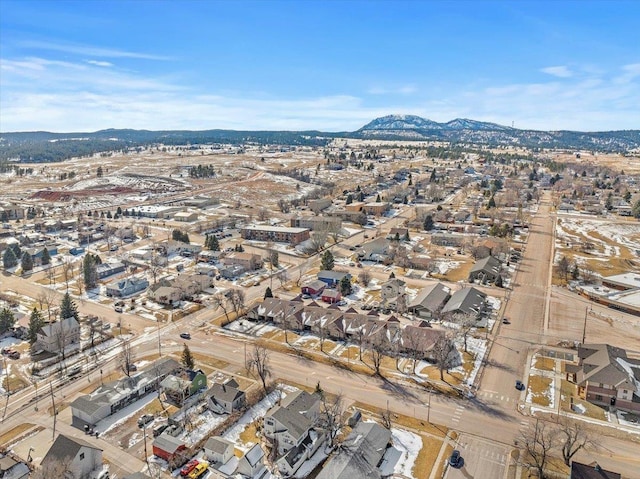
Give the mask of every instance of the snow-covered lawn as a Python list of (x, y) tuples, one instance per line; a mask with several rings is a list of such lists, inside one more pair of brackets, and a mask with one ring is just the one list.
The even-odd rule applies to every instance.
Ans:
[(245, 452), (249, 450), (253, 445), (240, 442), (240, 436), (247, 426), (251, 424), (260, 418), (265, 416), (268, 410), (275, 405), (281, 395), (281, 391), (277, 390), (273, 391), (255, 405), (240, 418), (234, 425), (223, 434), (223, 437), (228, 440), (235, 443), (238, 448)]
[(393, 447), (397, 449), (401, 454), (400, 458), (394, 467), (394, 472), (408, 478), (413, 478), (415, 477), (412, 472), (414, 467), (415, 462), (423, 445), (421, 437), (414, 433), (401, 429), (392, 428), (391, 431), (392, 435)]
[(154, 391), (115, 413), (98, 422), (94, 430), (102, 434), (108, 433), (113, 428), (123, 423), (158, 397), (156, 392)]

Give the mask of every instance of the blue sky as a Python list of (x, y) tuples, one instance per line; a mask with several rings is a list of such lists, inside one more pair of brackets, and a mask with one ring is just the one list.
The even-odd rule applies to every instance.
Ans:
[(91, 131), (107, 128), (168, 129), (315, 129), (329, 131), (353, 131), (376, 117), (394, 113), (415, 114), (440, 122), (462, 117), (533, 129), (609, 130), (640, 129), (640, 1), (601, 1), (420, 1), (156, 1), (146, 0), (114, 2), (96, 0), (72, 1), (0, 0), (0, 131)]

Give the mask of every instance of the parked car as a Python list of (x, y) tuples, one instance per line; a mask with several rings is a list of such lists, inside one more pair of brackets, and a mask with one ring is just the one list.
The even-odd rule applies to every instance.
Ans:
[(519, 380), (516, 380), (515, 385), (516, 389), (521, 391), (525, 389), (525, 386), (523, 382)]
[(180, 338), (189, 340), (191, 337), (190, 333), (184, 332), (182, 333), (180, 333)]
[(117, 313), (122, 313), (123, 311), (123, 307), (119, 306), (117, 306), (114, 308)]
[(506, 317), (505, 316), (502, 320), (502, 323), (505, 324), (510, 324), (510, 322), (508, 318)]
[(168, 424), (163, 424), (153, 429), (153, 437), (156, 437), (163, 433), (168, 427)]
[(449, 464), (451, 467), (458, 468), (462, 466), (463, 462), (463, 460), (460, 454), (460, 450), (454, 450), (451, 455), (449, 459)]
[(196, 459), (192, 459), (183, 466), (180, 471), (180, 475), (182, 476), (186, 476), (190, 474), (196, 467), (199, 463), (200, 462)]
[(150, 414), (144, 414), (138, 419), (137, 423), (140, 428), (144, 427), (148, 424), (154, 421), (154, 416)]

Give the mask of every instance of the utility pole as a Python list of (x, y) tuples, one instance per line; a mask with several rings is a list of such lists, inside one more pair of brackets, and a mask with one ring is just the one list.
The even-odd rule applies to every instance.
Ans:
[(53, 392), (52, 383), (50, 380), (50, 394), (52, 403), (53, 413), (53, 440), (55, 440), (55, 433), (56, 427), (57, 413), (55, 405), (54, 395)]
[(427, 422), (430, 423), (430, 411), (431, 393), (431, 388), (429, 388), (428, 395), (428, 397)]
[(588, 314), (588, 307), (585, 307), (585, 315), (583, 329), (582, 340), (582, 344), (584, 344), (586, 339), (586, 330)]

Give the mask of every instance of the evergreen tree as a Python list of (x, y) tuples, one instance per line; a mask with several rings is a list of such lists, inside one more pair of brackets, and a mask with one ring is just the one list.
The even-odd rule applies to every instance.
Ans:
[(321, 269), (324, 270), (332, 270), (334, 267), (334, 257), (330, 250), (327, 249), (323, 254), (321, 260)]
[(340, 291), (343, 296), (349, 295), (352, 291), (352, 287), (350, 279), (348, 276), (344, 276), (340, 282)]
[(21, 261), (21, 267), (23, 271), (30, 271), (34, 268), (33, 260), (30, 254), (26, 251), (25, 251), (22, 256)]
[(433, 218), (431, 215), (427, 215), (425, 218), (424, 223), (424, 229), (425, 231), (429, 231), (433, 229), (434, 227), (434, 223)]
[(91, 254), (87, 254), (83, 260), (83, 277), (86, 289), (92, 289), (96, 287), (98, 279), (96, 263), (95, 257)]
[(496, 278), (495, 285), (497, 287), (502, 288), (503, 286), (503, 279), (501, 275), (500, 275)]
[(3, 264), (5, 269), (12, 268), (18, 265), (18, 260), (12, 248), (8, 247), (5, 251), (3, 255)]
[(219, 251), (220, 249), (218, 238), (214, 236), (211, 236), (209, 247), (209, 250), (214, 251)]
[(66, 292), (61, 302), (60, 307), (60, 319), (66, 319), (72, 317), (79, 321), (79, 313), (77, 307), (75, 303), (71, 298), (68, 292)]
[(394, 272), (392, 271), (390, 275), (389, 274), (389, 279), (394, 279), (396, 277)]
[(102, 166), (98, 166), (97, 171), (96, 173), (98, 178), (99, 178), (103, 177), (103, 170)]
[(393, 239), (394, 241), (399, 242), (400, 240), (399, 232), (396, 232)]
[(47, 265), (50, 263), (51, 259), (51, 257), (47, 248), (45, 247), (43, 250), (42, 258), (41, 261), (42, 265)]
[(264, 299), (269, 298), (273, 298), (273, 294), (271, 288), (269, 287), (267, 287), (265, 291), (264, 298)]
[(31, 314), (28, 326), (28, 336), (30, 344), (34, 344), (37, 339), (37, 334), (44, 324), (44, 320), (41, 313), (35, 306)]
[(15, 318), (13, 312), (9, 308), (5, 307), (0, 311), (0, 334), (3, 334), (12, 329), (15, 323)]
[(119, 206), (118, 206), (116, 211), (116, 215), (121, 216), (123, 215), (123, 211), (121, 207)]
[(407, 242), (411, 240), (410, 239), (409, 232), (407, 231), (404, 236), (402, 240)]
[(379, 193), (376, 198), (376, 202), (381, 202), (381, 197)]
[(495, 208), (496, 206), (495, 200), (493, 195), (492, 195), (489, 200), (487, 205), (487, 209)]
[(352, 204), (353, 202), (353, 198), (351, 194), (348, 194), (346, 199), (345, 204)]
[(436, 172), (435, 170), (436, 169), (432, 170), (429, 181), (431, 182), (435, 182), (437, 179)]
[(188, 370), (193, 370), (195, 366), (195, 361), (191, 352), (187, 344), (185, 342), (183, 349), (182, 355), (181, 357), (181, 361), (185, 368), (190, 369)]

